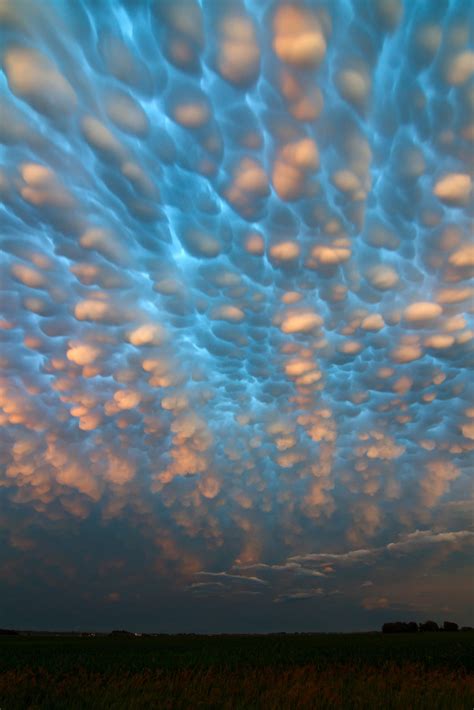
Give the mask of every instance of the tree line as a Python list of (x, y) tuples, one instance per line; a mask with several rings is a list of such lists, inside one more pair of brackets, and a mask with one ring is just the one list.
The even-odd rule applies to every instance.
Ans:
[(472, 631), (474, 627), (464, 626), (460, 629), (457, 623), (448, 621), (444, 621), (442, 626), (440, 626), (434, 621), (428, 620), (422, 623), (412, 622), (403, 622), (399, 621), (393, 622), (387, 622), (382, 625), (382, 633), (407, 633), (430, 632), (443, 632)]

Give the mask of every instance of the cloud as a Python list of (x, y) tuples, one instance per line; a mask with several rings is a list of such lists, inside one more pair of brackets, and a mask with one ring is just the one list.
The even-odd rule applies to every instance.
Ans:
[(3, 61), (10, 88), (12, 92), (29, 103), (37, 110), (54, 118), (71, 112), (76, 108), (77, 99), (74, 90), (55, 65), (47, 56), (35, 49), (20, 45), (7, 48)]
[(88, 365), (95, 361), (101, 353), (100, 348), (87, 344), (75, 344), (70, 347), (66, 354), (68, 359), (69, 360), (79, 365)]
[(439, 304), (427, 302), (417, 302), (409, 305), (403, 312), (403, 316), (408, 323), (415, 323), (427, 321), (430, 321), (438, 317), (442, 312), (442, 308)]
[[(159, 585), (186, 616), (189, 584), (204, 604), (206, 590), (229, 591), (265, 591), (273, 599), (308, 599), (307, 604), (344, 604), (339, 595), (374, 613), (394, 596), (383, 587), (384, 563), (395, 577), (409, 575), (415, 590), (417, 554), (439, 568), (439, 590), (462, 557), (467, 537), (441, 537), (465, 530), (455, 504), (468, 498), (474, 443), (472, 407), (473, 278), (470, 90), (473, 51), (465, 31), (470, 18), (462, 2), (420, 9), (416, 3), (335, 1), (330, 3), (155, 1), (151, 4), (85, 0), (46, 8), (40, 0), (3, 0), (2, 102), (0, 192), (2, 219), (0, 274), (0, 422), (3, 446), (0, 455), (0, 534), (6, 538), (0, 568), (25, 589), (43, 589), (41, 598), (64, 602), (63, 593), (43, 593), (70, 574), (71, 607), (98, 608), (113, 592), (117, 607)], [(374, 588), (363, 593), (357, 567), (370, 570)], [(346, 585), (330, 581), (340, 567), (351, 571)], [(121, 561), (107, 577), (101, 556)], [(149, 597), (143, 609), (162, 608)]]
[(140, 137), (145, 137), (149, 130), (149, 119), (139, 103), (130, 95), (120, 90), (117, 90), (110, 93), (106, 101), (106, 111), (111, 121), (124, 131)]
[(399, 541), (389, 543), (382, 547), (367, 549), (358, 549), (343, 553), (315, 553), (293, 556), (287, 559), (301, 565), (307, 563), (323, 564), (327, 562), (334, 564), (357, 564), (376, 559), (384, 552), (410, 551), (422, 546), (449, 543), (460, 543), (474, 538), (474, 533), (466, 530), (447, 532), (436, 532), (429, 530), (417, 531), (402, 535)]
[(268, 585), (266, 581), (254, 576), (237, 575), (229, 574), (225, 572), (211, 572), (201, 571), (196, 573), (196, 576), (201, 577), (210, 577), (211, 579), (215, 578), (221, 581), (222, 584), (227, 583), (231, 586), (245, 584), (256, 585)]
[(284, 314), (281, 324), (281, 330), (285, 333), (294, 333), (311, 331), (321, 325), (322, 321), (321, 317), (317, 314), (308, 310), (290, 310)]
[(306, 590), (296, 591), (286, 594), (279, 595), (273, 599), (274, 603), (281, 603), (290, 601), (294, 600), (295, 601), (310, 599), (316, 598), (320, 596), (324, 593), (322, 588), (316, 588), (312, 590)]
[(326, 41), (318, 17), (310, 11), (288, 4), (282, 4), (277, 10), (273, 19), (274, 36), (273, 41), (273, 48), (279, 59), (288, 64), (300, 68), (311, 68), (318, 65), (324, 57), (326, 49)]
[(164, 330), (159, 324), (144, 324), (129, 332), (127, 338), (131, 344), (136, 346), (149, 345), (159, 345), (164, 341), (165, 335)]
[(450, 481), (457, 479), (460, 475), (460, 471), (452, 462), (445, 460), (432, 460), (425, 464), (426, 475), (420, 481), (421, 495), (422, 503), (429, 507), (433, 506), (444, 493), (449, 489)]
[(470, 176), (468, 174), (450, 173), (439, 179), (436, 183), (433, 189), (435, 196), (445, 203), (452, 206), (467, 204), (471, 190), (472, 185)]
[(260, 48), (257, 41), (255, 26), (250, 16), (242, 13), (233, 13), (231, 9), (229, 12), (223, 12), (218, 24), (218, 37), (216, 55), (216, 68), (224, 79), (238, 86), (245, 86), (253, 82), (258, 76), (260, 57)]

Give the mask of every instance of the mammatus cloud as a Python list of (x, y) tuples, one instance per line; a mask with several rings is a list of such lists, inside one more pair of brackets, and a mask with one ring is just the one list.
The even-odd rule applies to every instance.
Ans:
[[(469, 533), (459, 507), (468, 495), (474, 436), (471, 378), (473, 331), (472, 165), (474, 52), (469, 34), (470, 6), (462, 0), (441, 3), (254, 0), (105, 3), (7, 0), (0, 6), (1, 54), (0, 138), (6, 155), (0, 173), (2, 229), (0, 279), (0, 383), (2, 584), (23, 594), (34, 578), (43, 594), (63, 595), (64, 579), (74, 584), (86, 614), (103, 604), (124, 602), (158, 584), (160, 598), (182, 594), (181, 604), (218, 596), (231, 606), (240, 593), (252, 595), (262, 619), (274, 602), (330, 599), (336, 620), (338, 604), (352, 603), (355, 616), (409, 601), (389, 577), (409, 575), (408, 588), (420, 610), (431, 608), (462, 556)], [(367, 567), (375, 558), (384, 562), (370, 570), (370, 581), (352, 574), (325, 588), (334, 568), (357, 561)], [(439, 591), (422, 597), (414, 559), (425, 569), (438, 569)], [(462, 597), (458, 597), (459, 615), (468, 613)], [(21, 610), (13, 600), (11, 610), (21, 622)]]

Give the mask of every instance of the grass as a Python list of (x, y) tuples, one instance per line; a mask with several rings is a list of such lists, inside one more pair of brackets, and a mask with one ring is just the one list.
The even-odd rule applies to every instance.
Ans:
[(0, 710), (106, 708), (243, 708), (422, 708), (471, 709), (474, 704), (474, 633), (441, 633), (409, 635), (355, 634), (244, 636), (161, 636), (149, 638), (0, 637)]

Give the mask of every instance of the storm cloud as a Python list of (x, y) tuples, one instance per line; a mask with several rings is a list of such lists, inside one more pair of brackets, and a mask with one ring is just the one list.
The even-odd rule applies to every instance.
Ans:
[(463, 0), (300, 0), (197, 0), (121, 2), (7, 0), (1, 4), (0, 138), (5, 153), (1, 173), (0, 378), (0, 583), (5, 593), (3, 625), (34, 625), (31, 608), (58, 628), (74, 624), (108, 628), (120, 614), (124, 625), (182, 630), (238, 630), (237, 616), (248, 631), (303, 627), (310, 605), (315, 627), (370, 628), (390, 609), (405, 608), (416, 614), (449, 612), (468, 624), (469, 479), (474, 441), (472, 382), (473, 309), (472, 168), (474, 129), (474, 59), (472, 6)]

